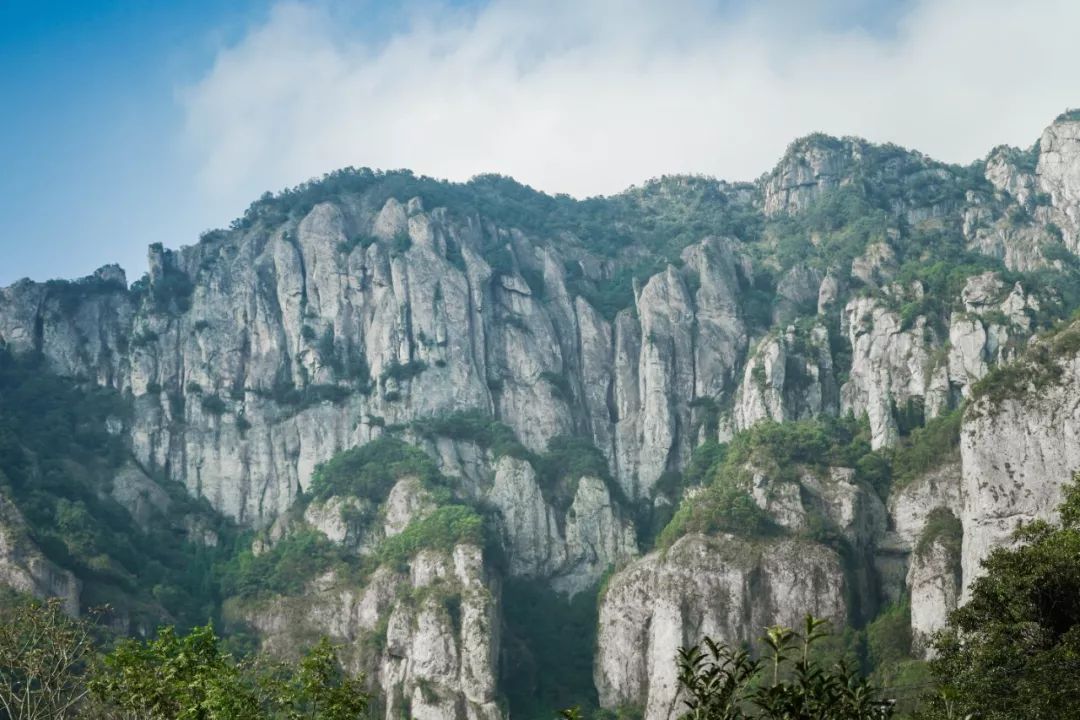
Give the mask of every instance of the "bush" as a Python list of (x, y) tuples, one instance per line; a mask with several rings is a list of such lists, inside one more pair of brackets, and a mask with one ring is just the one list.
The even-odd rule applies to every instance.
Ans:
[(417, 376), (427, 369), (426, 363), (421, 360), (412, 360), (402, 364), (395, 359), (385, 367), (382, 374), (382, 379), (384, 383), (389, 379), (393, 379), (399, 382), (407, 381)]
[(791, 718), (828, 718), (832, 720), (888, 720), (893, 714), (893, 700), (881, 699), (869, 681), (843, 664), (827, 666), (815, 657), (816, 645), (828, 636), (825, 627), (828, 622), (807, 615), (801, 633), (779, 626), (768, 628), (760, 644), (761, 659), (754, 659), (748, 650), (730, 647), (706, 637), (698, 646), (678, 649), (680, 697), (687, 710), (681, 719), (740, 720), (749, 716), (742, 711), (751, 707), (755, 709), (754, 716), (763, 720), (787, 720)]
[(573, 396), (568, 377), (563, 374), (548, 371), (540, 372), (540, 379), (548, 383), (551, 388), (553, 396), (567, 403), (572, 402)]
[(422, 519), (413, 522), (400, 533), (384, 540), (379, 547), (378, 556), (381, 561), (390, 563), (401, 564), (424, 549), (448, 549), (459, 543), (469, 543), (484, 546), (484, 524), (482, 518), (472, 509), (463, 505), (446, 505), (436, 509), (433, 513)]
[(344, 561), (341, 549), (316, 530), (303, 530), (287, 535), (262, 554), (256, 555), (249, 550), (242, 551), (226, 563), (221, 570), (222, 590), (226, 595), (248, 597), (256, 597), (271, 594), (295, 595), (303, 592), (308, 582), (333, 566)]
[(765, 537), (776, 534), (779, 530), (768, 515), (755, 502), (740, 480), (726, 478), (716, 481), (700, 494), (684, 502), (657, 539), (657, 545), (662, 548), (668, 548), (680, 537), (687, 534), (728, 532), (745, 537)]
[(441, 476), (433, 461), (421, 450), (402, 441), (385, 436), (361, 446), (339, 453), (326, 462), (317, 466), (313, 474), (309, 492), (315, 499), (326, 499), (332, 496), (353, 496), (367, 499), (376, 504), (383, 502), (396, 481), (405, 475), (414, 475), (427, 485), (432, 487), (441, 485)]
[(958, 408), (944, 415), (931, 419), (924, 427), (914, 429), (909, 436), (895, 451), (892, 458), (892, 478), (894, 487), (901, 488), (927, 472), (937, 467), (951, 456), (958, 452), (963, 411)]
[(183, 272), (167, 264), (161, 276), (151, 285), (151, 295), (156, 310), (160, 312), (168, 312), (172, 311), (185, 312), (190, 309), (190, 299), (194, 289), (194, 285), (189, 277)]
[(202, 409), (211, 414), (220, 416), (225, 413), (227, 408), (225, 403), (218, 395), (207, 395), (202, 397), (201, 402)]
[(915, 549), (916, 555), (925, 555), (935, 543), (942, 543), (956, 562), (956, 570), (959, 574), (960, 553), (963, 535), (963, 528), (961, 522), (948, 508), (938, 507), (931, 511), (927, 517)]
[(353, 236), (346, 240), (338, 244), (337, 248), (339, 252), (345, 255), (351, 254), (353, 250), (359, 247), (363, 250), (365, 250), (377, 242), (376, 238), (372, 236), (364, 234), (359, 234)]
[(822, 419), (782, 423), (762, 422), (738, 434), (726, 447), (709, 441), (694, 452), (679, 485), (706, 485), (705, 489), (683, 503), (657, 538), (657, 546), (668, 547), (682, 535), (693, 532), (707, 533), (729, 532), (750, 537), (776, 535), (780, 530), (750, 496), (750, 467), (763, 472), (774, 482), (798, 483), (801, 467), (819, 473), (832, 466), (857, 468), (857, 476), (871, 484), (884, 498), (888, 491), (887, 458), (879, 458), (870, 450), (868, 425), (865, 421), (857, 422), (853, 418), (839, 419), (826, 417)]
[(521, 443), (511, 428), (479, 410), (465, 410), (438, 417), (417, 420), (413, 422), (413, 428), (419, 435), (431, 437), (443, 437), (475, 443), (481, 447), (492, 451), (496, 458), (507, 455), (528, 460), (532, 456)]
[(403, 255), (411, 248), (412, 244), (411, 238), (407, 232), (401, 232), (396, 235), (391, 242), (390, 247), (392, 255)]

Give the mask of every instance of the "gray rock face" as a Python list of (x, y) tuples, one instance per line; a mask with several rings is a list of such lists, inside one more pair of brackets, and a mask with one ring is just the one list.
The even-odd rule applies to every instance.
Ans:
[(633, 525), (613, 500), (604, 482), (598, 478), (585, 476), (579, 480), (572, 504), (562, 513), (545, 499), (531, 464), (505, 456), (495, 466), (494, 481), (485, 501), (500, 513), (502, 533), (512, 575), (531, 578), (546, 578), (556, 590), (572, 595), (594, 585), (609, 567), (623, 564), (638, 553)]
[(1080, 209), (1080, 121), (1062, 116), (1046, 129), (1036, 147), (1028, 151), (1002, 147), (992, 151), (985, 162), (984, 175), (1000, 196), (1013, 204), (1004, 211), (994, 211), (991, 199), (979, 193), (969, 192), (964, 213), (963, 231), (971, 248), (1000, 259), (1012, 270), (1033, 270), (1053, 263), (1044, 252), (1050, 245), (1061, 244), (1075, 254), (1080, 248), (1078, 234)]
[(998, 402), (992, 394), (978, 398), (965, 417), (961, 441), (963, 464), (961, 520), (964, 528), (963, 549), (963, 579), (966, 587), (981, 574), (980, 563), (993, 548), (1009, 542), (1010, 536), (1019, 524), (1036, 519), (1052, 519), (1063, 496), (1062, 487), (1080, 467), (1080, 394), (1080, 352), (1062, 351), (1054, 361), (1062, 373), (1053, 381), (1042, 380), (1021, 397), (1003, 397)]
[(885, 285), (893, 278), (897, 268), (897, 259), (894, 249), (886, 242), (878, 242), (868, 246), (864, 253), (854, 260), (851, 267), (851, 276), (864, 286), (877, 289)]
[(811, 137), (796, 142), (789, 149), (782, 161), (766, 180), (764, 186), (764, 212), (772, 216), (783, 212), (792, 213), (805, 209), (825, 191), (838, 187), (846, 177), (852, 166), (852, 148), (843, 141)]
[(1036, 173), (1040, 190), (1050, 195), (1051, 210), (1048, 214), (1061, 230), (1065, 245), (1075, 253), (1080, 251), (1080, 120), (1059, 119), (1044, 131), (1039, 144), (1040, 152)]
[(905, 328), (900, 316), (868, 298), (856, 298), (846, 305), (844, 318), (853, 351), (852, 369), (848, 380), (841, 389), (841, 412), (851, 411), (858, 415), (866, 413), (869, 418), (873, 448), (894, 446), (899, 439), (894, 410), (914, 399), (924, 400), (930, 417), (947, 404), (947, 388), (932, 384), (934, 346), (940, 343), (922, 317), (916, 319), (913, 327)]
[(735, 396), (732, 417), (735, 428), (741, 430), (749, 427), (762, 420), (786, 421), (837, 414), (839, 405), (839, 392), (836, 384), (827, 328), (819, 324), (806, 333), (799, 333), (793, 325), (783, 334), (763, 339), (748, 360)]
[(81, 584), (73, 574), (49, 561), (30, 539), (29, 529), (21, 514), (11, 501), (0, 493), (0, 585), (39, 598), (57, 598), (61, 600), (64, 609), (70, 616), (79, 616)]
[[(470, 408), (492, 413), (511, 426), (528, 448), (542, 452), (551, 437), (585, 431), (605, 454), (627, 495), (647, 496), (662, 472), (682, 465), (696, 441), (689, 405), (694, 398), (728, 394), (747, 341), (738, 301), (737, 259), (730, 241), (709, 238), (687, 249), (683, 258), (695, 289), (674, 268), (655, 276), (640, 290), (637, 318), (624, 314), (612, 325), (581, 297), (573, 298), (564, 285), (563, 260), (518, 232), (392, 199), (377, 209), (321, 202), (296, 224), (251, 230), (174, 252), (154, 247), (147, 294), (125, 293), (114, 270), (104, 270), (60, 296), (56, 289), (23, 281), (0, 294), (0, 341), (17, 350), (41, 349), (56, 372), (90, 378), (134, 395), (136, 412), (128, 432), (138, 461), (177, 480), (241, 523), (262, 527), (290, 506), (316, 466), (339, 450), (369, 441), (381, 426)], [(539, 267), (544, 285), (543, 299), (516, 271), (495, 273), (475, 249), (492, 238), (504, 241), (521, 266)], [(363, 227), (370, 227), (371, 244), (348, 242)], [(448, 243), (459, 249), (460, 260), (447, 260)]]
[(343, 646), (343, 656), (350, 671), (364, 673), (370, 684), (380, 690), (382, 717), (391, 720), (404, 714), (438, 720), (497, 720), (503, 716), (497, 703), (496, 679), (498, 671), (499, 587), (483, 567), (481, 548), (469, 545), (460, 545), (441, 551), (423, 551), (413, 559), (407, 572), (395, 572), (383, 566), (362, 587), (334, 575), (318, 579), (309, 592), (300, 597), (282, 598), (233, 608), (235, 619), (244, 621), (259, 632), (266, 650), (288, 657), (306, 645), (312, 635), (324, 634)]
[(601, 606), (595, 679), (602, 706), (612, 708), (627, 705), (643, 707), (646, 720), (666, 720), (678, 714), (676, 668), (673, 660), (679, 647), (696, 642), (703, 634), (735, 644), (756, 639), (763, 627), (776, 623), (797, 624), (805, 611), (843, 623), (847, 612), (844, 599), (844, 574), (837, 555), (823, 546), (792, 540), (755, 544), (729, 536), (710, 537), (691, 535), (678, 540), (666, 553), (651, 553), (611, 579)]
[(948, 614), (957, 607), (961, 589), (961, 576), (957, 571), (959, 560), (954, 550), (941, 541), (934, 541), (913, 556), (907, 578), (907, 584), (911, 599), (911, 624), (914, 650), (928, 655), (928, 643), (933, 634), (946, 626)]
[(789, 323), (801, 315), (812, 314), (819, 300), (820, 289), (824, 278), (819, 270), (802, 265), (796, 265), (785, 274), (777, 285), (777, 296), (773, 311), (773, 323), (780, 326)]
[[(902, 315), (881, 301), (860, 296), (850, 301), (844, 309), (843, 323), (852, 347), (852, 365), (848, 381), (841, 388), (840, 412), (867, 413), (874, 447), (892, 447), (897, 441), (896, 411), (914, 402), (921, 404), (927, 418), (935, 417), (956, 404), (960, 398), (967, 397), (973, 384), (984, 376), (993, 365), (1011, 360), (1032, 334), (1030, 315), (1039, 309), (1040, 301), (1017, 284), (1010, 290), (994, 272), (968, 278), (960, 297), (965, 311), (951, 313), (947, 325), (947, 339), (921, 315), (906, 323)], [(922, 287), (917, 285), (906, 293), (921, 297)]]

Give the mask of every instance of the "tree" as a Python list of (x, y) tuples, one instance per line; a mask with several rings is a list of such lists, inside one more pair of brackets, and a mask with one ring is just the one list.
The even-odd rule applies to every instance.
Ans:
[(325, 638), (309, 650), (298, 663), (272, 661), (260, 655), (239, 664), (221, 649), (220, 641), (210, 626), (196, 628), (183, 637), (170, 628), (161, 629), (156, 638), (145, 643), (133, 640), (122, 641), (104, 660), (90, 683), (95, 697), (101, 706), (93, 717), (109, 717), (121, 720), (355, 720), (365, 714), (369, 698), (359, 678), (342, 671), (335, 649)]
[(364, 715), (368, 705), (368, 694), (364, 692), (360, 678), (347, 675), (340, 667), (336, 653), (328, 639), (323, 637), (299, 662), (284, 698), (288, 720), (356, 720)]
[(243, 682), (238, 667), (221, 648), (219, 640), (210, 626), (194, 628), (187, 636), (179, 636), (172, 627), (160, 629), (156, 638), (145, 643), (130, 639), (121, 642), (103, 661), (90, 684), (96, 698), (112, 709), (115, 716), (124, 720), (156, 720), (163, 717), (172, 720), (260, 720), (265, 717), (255, 692)]
[(63, 720), (76, 717), (86, 692), (84, 675), (94, 651), (90, 625), (86, 622), (67, 617), (59, 600), (53, 599), (45, 602), (17, 600), (6, 604), (0, 612), (0, 711), (11, 720)]
[(687, 709), (680, 720), (742, 720), (746, 718), (778, 720), (887, 720), (893, 713), (892, 701), (880, 699), (875, 688), (842, 662), (827, 668), (814, 658), (810, 648), (828, 634), (825, 629), (826, 621), (807, 615), (801, 634), (782, 626), (769, 628), (763, 640), (767, 654), (765, 660), (755, 659), (745, 650), (736, 650), (706, 637), (700, 645), (678, 650), (679, 682)]
[(1040, 720), (1076, 718), (1076, 700), (1080, 695), (1080, 584), (1080, 474), (1066, 488), (1066, 498), (1060, 508), (1060, 526), (1038, 520), (1023, 526), (1013, 535), (1018, 547), (996, 549), (983, 563), (984, 574), (972, 584), (970, 601), (951, 615), (948, 626), (934, 640), (936, 655), (930, 669), (940, 685), (924, 713), (927, 718), (976, 718), (990, 720), (1025, 717)]

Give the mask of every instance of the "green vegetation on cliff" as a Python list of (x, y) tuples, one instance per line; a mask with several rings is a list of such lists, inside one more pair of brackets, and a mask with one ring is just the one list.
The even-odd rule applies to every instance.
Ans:
[(160, 482), (158, 491), (164, 495), (171, 514), (189, 515), (217, 536), (218, 547), (204, 545), (187, 536), (186, 529), (170, 524), (159, 509), (143, 527), (112, 496), (114, 479), (131, 459), (118, 429), (130, 421), (130, 400), (113, 391), (93, 386), (82, 386), (52, 374), (40, 356), (16, 356), (0, 348), (0, 492), (10, 497), (28, 522), (32, 541), (56, 564), (73, 572), (83, 583), (82, 604), (87, 607), (110, 603), (117, 612), (130, 614), (133, 621), (149, 622), (167, 617), (187, 627), (215, 616), (218, 599), (212, 569), (218, 557), (227, 550), (233, 530), (203, 501), (194, 501), (178, 483)]

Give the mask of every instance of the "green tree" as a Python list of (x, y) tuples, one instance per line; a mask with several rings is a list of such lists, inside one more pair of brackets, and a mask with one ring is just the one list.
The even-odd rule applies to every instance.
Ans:
[(205, 625), (181, 637), (172, 627), (160, 629), (155, 639), (144, 642), (129, 639), (121, 642), (96, 668), (90, 686), (96, 704), (88, 717), (116, 720), (355, 720), (365, 714), (370, 696), (362, 688), (362, 679), (342, 671), (335, 649), (324, 637), (296, 663), (273, 661), (262, 654), (238, 663), (225, 651), (212, 628)]
[(1020, 546), (995, 550), (983, 563), (984, 574), (972, 584), (970, 601), (951, 615), (948, 627), (935, 638), (936, 657), (930, 669), (940, 685), (924, 713), (927, 718), (952, 718), (1061, 720), (1077, 717), (1076, 699), (1080, 696), (1080, 584), (1080, 474), (1066, 488), (1066, 499), (1060, 507), (1060, 526), (1038, 520), (1023, 526), (1013, 536)]
[(253, 665), (257, 686), (261, 689), (265, 705), (269, 711), (268, 717), (289, 720), (356, 720), (366, 714), (370, 696), (364, 691), (361, 678), (349, 675), (342, 670), (335, 649), (324, 636), (295, 666), (289, 663), (277, 663), (270, 667), (260, 667), (260, 662)]
[(83, 675), (94, 652), (91, 624), (67, 617), (59, 600), (43, 602), (4, 598), (4, 605), (0, 612), (0, 715), (9, 720), (61, 720), (77, 717), (86, 691)]
[(130, 639), (122, 641), (102, 662), (89, 684), (96, 698), (112, 709), (114, 716), (126, 720), (156, 720), (163, 717), (172, 720), (259, 720), (264, 717), (257, 694), (244, 683), (237, 665), (222, 649), (218, 638), (210, 626), (196, 627), (187, 636), (179, 636), (172, 627), (162, 628), (153, 640), (142, 642)]
[(893, 715), (893, 702), (879, 698), (879, 692), (866, 680), (842, 662), (826, 667), (813, 656), (812, 646), (827, 636), (826, 621), (807, 615), (801, 633), (782, 626), (769, 628), (763, 640), (766, 652), (764, 660), (752, 658), (746, 650), (736, 650), (706, 637), (699, 646), (679, 649), (679, 681), (687, 709), (680, 720), (742, 720), (747, 717), (775, 720), (886, 720)]

